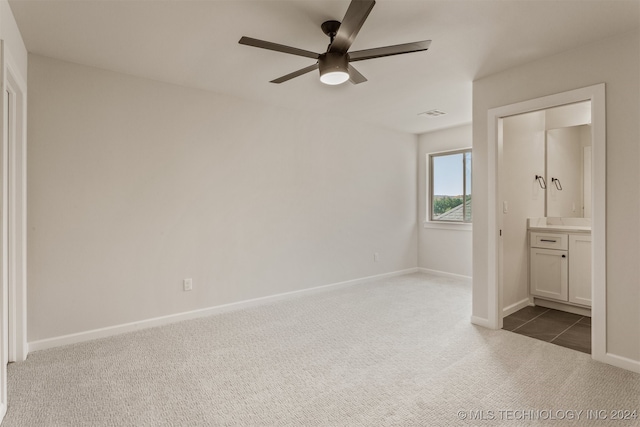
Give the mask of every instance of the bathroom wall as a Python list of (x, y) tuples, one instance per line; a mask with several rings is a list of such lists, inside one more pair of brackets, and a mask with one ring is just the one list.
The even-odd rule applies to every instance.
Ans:
[[(529, 249), (526, 222), (529, 217), (583, 217), (583, 148), (590, 145), (590, 126), (583, 124), (590, 122), (591, 113), (590, 102), (586, 102), (513, 116), (503, 119), (502, 159), (502, 174), (500, 182), (503, 199), (502, 213), (503, 217), (503, 249), (502, 253), (503, 277), (502, 307), (504, 315), (508, 315), (529, 304), (528, 273)], [(536, 175), (543, 176), (544, 182), (535, 179)], [(560, 179), (557, 188), (552, 178)], [(546, 189), (541, 188), (546, 184)]]
[(500, 180), (503, 197), (503, 231), (502, 235), (503, 251), (503, 309), (506, 316), (529, 303), (528, 280), (528, 244), (526, 222), (528, 217), (541, 217), (545, 215), (545, 191), (535, 179), (535, 175), (544, 175), (545, 167), (545, 111), (539, 111), (503, 119), (502, 176)]

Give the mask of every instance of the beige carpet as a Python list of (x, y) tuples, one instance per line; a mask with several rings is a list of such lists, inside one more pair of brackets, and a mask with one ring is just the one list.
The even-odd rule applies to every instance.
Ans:
[(27, 361), (9, 366), (9, 408), (3, 426), (233, 426), (383, 426), (536, 425), (617, 426), (640, 425), (640, 421), (610, 421), (612, 410), (640, 410), (640, 375), (592, 361), (589, 355), (502, 330), (494, 331), (470, 325), (470, 285), (420, 273), (297, 297), (263, 306), (31, 354)]

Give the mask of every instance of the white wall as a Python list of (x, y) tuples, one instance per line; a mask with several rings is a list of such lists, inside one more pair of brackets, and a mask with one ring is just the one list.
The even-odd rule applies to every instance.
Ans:
[(477, 80), (473, 83), (474, 213), (473, 252), (473, 315), (481, 319), (488, 319), (488, 256), (487, 251), (489, 218), (487, 157), (488, 153), (487, 130), (487, 111), (492, 108), (601, 83), (606, 83), (607, 182), (607, 352), (640, 363), (640, 290), (638, 286), (640, 249), (640, 204), (638, 195), (640, 180), (640, 132), (638, 121), (640, 110), (640, 36), (638, 31), (604, 40)]
[[(472, 129), (471, 124), (427, 133), (418, 136), (418, 211), (419, 233), (418, 260), (418, 266), (426, 269), (470, 277), (472, 272), (471, 251), (472, 232), (469, 228), (461, 227), (456, 228), (456, 225), (450, 225), (446, 228), (426, 228), (422, 225), (427, 217), (427, 194), (428, 190), (427, 163), (427, 154), (471, 147)], [(475, 168), (475, 159), (472, 154), (472, 164)]]
[(527, 217), (545, 217), (545, 199), (546, 193), (535, 179), (535, 175), (545, 176), (545, 111), (539, 111), (505, 118), (503, 122), (503, 161), (501, 183), (502, 187), (503, 201), (507, 203), (507, 212), (502, 211), (503, 219), (503, 283), (502, 306), (504, 310), (529, 299), (528, 263), (529, 257), (527, 230)]
[(561, 128), (577, 126), (583, 125), (591, 123), (591, 101), (587, 101), (550, 108), (545, 110), (545, 127), (547, 130)]
[(0, 38), (5, 42), (5, 52), (10, 57), (10, 61), (15, 65), (18, 73), (23, 80), (27, 81), (27, 72), (28, 54), (21, 35), (11, 9), (7, 0), (0, 0)]
[[(29, 302), (29, 342), (120, 324), (410, 268), (417, 267), (416, 192), (416, 136), (347, 121), (257, 105), (248, 101), (29, 55)], [(182, 278), (193, 278), (194, 291), (182, 292)], [(380, 262), (374, 262), (373, 252), (380, 253)]]

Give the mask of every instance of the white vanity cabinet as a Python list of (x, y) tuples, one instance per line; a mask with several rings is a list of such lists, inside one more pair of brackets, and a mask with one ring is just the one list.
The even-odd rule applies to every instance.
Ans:
[(569, 253), (571, 257), (569, 264), (569, 291), (568, 298), (569, 302), (582, 305), (591, 306), (591, 286), (592, 280), (591, 257), (591, 234), (571, 234), (568, 236), (569, 242)]
[(591, 236), (587, 233), (576, 234), (530, 231), (530, 293), (536, 297), (577, 305), (590, 307), (591, 303)]
[(564, 301), (568, 301), (568, 245), (567, 234), (531, 232), (530, 237), (531, 246), (530, 251), (530, 294), (540, 297)]

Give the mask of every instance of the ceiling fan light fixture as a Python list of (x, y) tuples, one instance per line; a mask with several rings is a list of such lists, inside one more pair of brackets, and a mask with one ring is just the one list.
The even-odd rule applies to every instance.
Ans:
[(348, 73), (343, 71), (334, 71), (332, 72), (327, 72), (323, 74), (321, 72), (320, 81), (323, 83), (329, 85), (338, 85), (343, 83), (347, 81), (349, 77)]
[(349, 59), (347, 54), (326, 52), (319, 57), (318, 63), (320, 74), (320, 81), (325, 84), (330, 85), (339, 85), (349, 80), (349, 76), (348, 67)]

